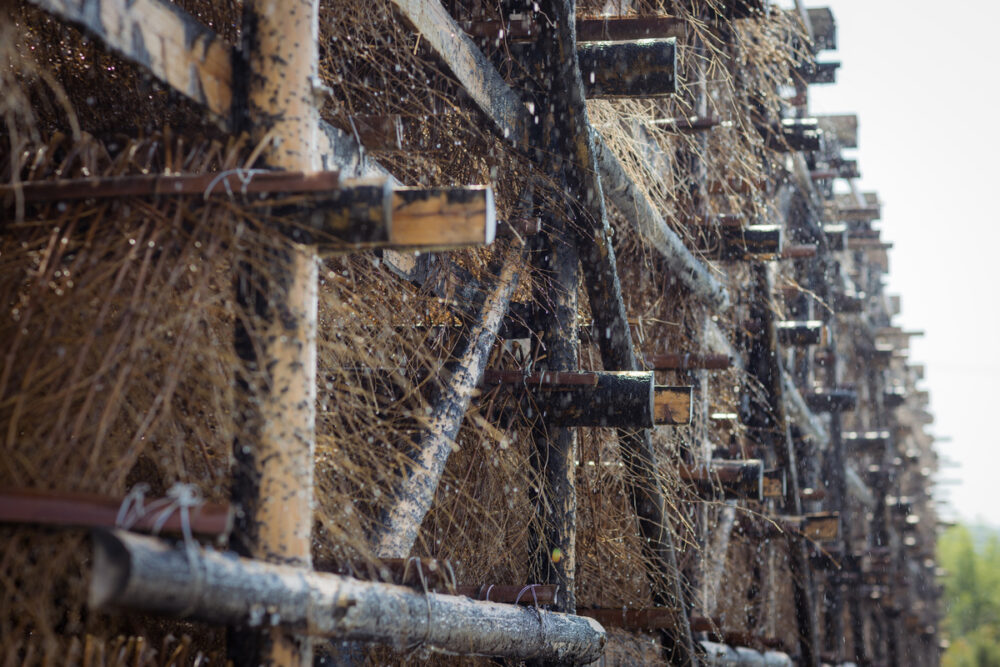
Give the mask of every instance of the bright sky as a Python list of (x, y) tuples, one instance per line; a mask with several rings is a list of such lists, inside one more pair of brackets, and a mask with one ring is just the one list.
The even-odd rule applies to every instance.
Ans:
[(895, 320), (908, 329), (926, 330), (926, 337), (911, 340), (911, 361), (927, 365), (923, 387), (930, 390), (935, 423), (927, 430), (952, 441), (936, 444), (941, 458), (955, 462), (957, 467), (942, 467), (937, 478), (958, 483), (939, 485), (936, 497), (949, 500), (942, 516), (1000, 524), (1000, 427), (994, 416), (1000, 417), (1000, 293), (1000, 202), (1000, 131), (995, 124), (1000, 105), (1000, 75), (997, 70), (996, 37), (1000, 6), (972, 0), (941, 2), (886, 0), (828, 0), (811, 6), (831, 6), (838, 26), (838, 51), (820, 53), (820, 60), (841, 60), (836, 85), (810, 86), (810, 110), (819, 113), (852, 112), (859, 114), (859, 161), (863, 190), (878, 190), (883, 203), (882, 238), (895, 244), (890, 253), (889, 293), (902, 295), (902, 314)]

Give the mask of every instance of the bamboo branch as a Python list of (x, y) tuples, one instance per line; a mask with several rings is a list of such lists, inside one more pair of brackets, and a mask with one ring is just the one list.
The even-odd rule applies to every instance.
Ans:
[(178, 545), (121, 531), (95, 533), (94, 575), (91, 581), (89, 605), (98, 609), (115, 608), (136, 610), (177, 618), (189, 618), (215, 624), (279, 628), (312, 636), (358, 641), (377, 641), (403, 648), (423, 644), (458, 654), (561, 661), (565, 664), (586, 664), (601, 657), (605, 641), (604, 629), (592, 619), (514, 605), (475, 601), (465, 597), (418, 592), (398, 585), (362, 581), (337, 575), (236, 557), (231, 554)]
[(469, 334), (468, 341), (449, 382), (439, 398), (418, 446), (418, 451), (408, 475), (396, 491), (394, 503), (388, 511), (375, 538), (375, 552), (381, 558), (399, 558), (408, 556), (416, 540), (421, 524), (430, 507), (471, 398), (480, 382), (499, 327), (518, 283), (525, 259), (525, 248), (512, 247), (508, 250), (499, 276), (492, 292), (484, 303), (479, 320)]

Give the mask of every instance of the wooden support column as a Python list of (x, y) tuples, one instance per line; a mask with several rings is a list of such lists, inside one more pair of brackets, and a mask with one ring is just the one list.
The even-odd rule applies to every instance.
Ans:
[[(781, 352), (774, 315), (768, 304), (772, 291), (772, 280), (766, 265), (758, 264), (752, 267), (755, 297), (751, 310), (751, 317), (760, 333), (751, 343), (748, 368), (767, 393), (769, 410), (754, 409), (749, 415), (748, 424), (758, 431), (762, 440), (769, 441), (777, 463), (788, 474), (784, 507), (798, 517), (802, 514), (798, 467), (786, 409)], [(803, 665), (819, 666), (819, 651), (812, 579), (804, 542), (790, 539), (788, 545), (799, 637), (799, 645)]]
[[(575, 614), (576, 546), (576, 528), (577, 506), (575, 477), (578, 443), (576, 429), (548, 424), (544, 419), (535, 424), (533, 432), (535, 446), (532, 462), (544, 483), (542, 496), (547, 501), (537, 505), (546, 508), (542, 534), (535, 536), (539, 540), (536, 565), (540, 581), (559, 585), (564, 594), (555, 608), (559, 611)], [(578, 304), (579, 253), (566, 229), (567, 221), (561, 216), (551, 216), (549, 229), (543, 238), (541, 252), (534, 255), (535, 267), (547, 274), (544, 298), (537, 302), (550, 304), (536, 319), (542, 330), (542, 344), (546, 351), (544, 370), (573, 371), (579, 369)], [(556, 146), (558, 134), (553, 118), (546, 118), (543, 141), (547, 145)], [(557, 149), (552, 155), (561, 155)]]
[(392, 506), (387, 511), (374, 539), (376, 555), (382, 558), (404, 558), (408, 556), (417, 538), (423, 520), (430, 508), (450, 453), (472, 396), (480, 382), (498, 330), (518, 284), (525, 259), (525, 247), (514, 245), (507, 249), (501, 270), (493, 289), (485, 301), (479, 319), (468, 334), (464, 349), (451, 371), (451, 379), (438, 397), (427, 426), (423, 432), (407, 475), (395, 492)]
[[(550, 0), (540, 3), (542, 13), (555, 25), (546, 50), (548, 74), (553, 77), (552, 96), (547, 100), (549, 111), (568, 135), (573, 146), (566, 169), (566, 182), (578, 228), (577, 240), (584, 280), (599, 336), (597, 340), (605, 370), (639, 371), (632, 344), (616, 263), (591, 131), (586, 111), (583, 80), (576, 56), (575, 0)], [(660, 604), (681, 607), (677, 624), (669, 636), (674, 645), (673, 659), (682, 665), (694, 662), (694, 647), (687, 618), (687, 607), (674, 552), (671, 534), (649, 429), (620, 431), (619, 438), (633, 505), (636, 510), (648, 557), (655, 566), (653, 588)]]
[[(311, 567), (311, 529), (313, 524), (318, 263), (314, 247), (283, 242), (270, 248), (245, 248), (236, 279), (237, 301), (250, 321), (239, 318), (236, 331), (237, 353), (243, 362), (237, 408), (240, 427), (234, 447), (233, 499), (237, 515), (232, 544), (245, 556), (307, 569)], [(319, 170), (319, 116), (312, 82), (318, 80), (318, 0), (246, 0), (243, 9), (242, 77), (234, 81), (240, 91), (234, 111), (238, 125), (248, 127), (256, 141), (266, 142), (262, 154), (265, 165), (273, 169), (310, 172)], [(238, 664), (264, 663), (312, 665), (312, 647), (308, 637), (291, 635), (286, 628), (270, 627), (260, 630), (231, 632), (228, 655)]]

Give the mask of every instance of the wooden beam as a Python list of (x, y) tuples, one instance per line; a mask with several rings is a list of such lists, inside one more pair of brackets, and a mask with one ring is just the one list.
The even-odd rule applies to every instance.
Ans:
[[(787, 497), (787, 476), (785, 470), (780, 468), (769, 469), (764, 471), (763, 481), (763, 498), (770, 498), (778, 500)], [(800, 491), (800, 497), (802, 497), (802, 491)]]
[(338, 172), (273, 172), (261, 170), (192, 175), (160, 175), (42, 181), (18, 186), (0, 186), (0, 197), (13, 203), (15, 190), (20, 189), (26, 202), (142, 196), (149, 197), (180, 196), (235, 200), (253, 209), (258, 218), (266, 220), (273, 217), (274, 226), (296, 241), (315, 244), (321, 254), (345, 253), (374, 248), (413, 249), (447, 249), (492, 243), (496, 227), (492, 189), (487, 186), (448, 188), (394, 188), (389, 179), (340, 179)]
[(131, 61), (148, 69), (153, 75), (196, 102), (203, 105), (218, 118), (229, 122), (233, 98), (232, 47), (196, 19), (172, 3), (159, 0), (30, 0), (33, 4), (63, 20), (79, 27), (100, 40), (111, 50)]
[(819, 151), (822, 145), (822, 133), (815, 118), (795, 118), (781, 120), (779, 126), (772, 128), (765, 128), (762, 132), (766, 144), (771, 148), (778, 151)]
[(786, 321), (776, 322), (779, 341), (782, 345), (797, 346), (827, 345), (829, 337), (826, 325), (821, 320), (810, 320), (806, 321)]
[(836, 82), (836, 74), (837, 70), (840, 66), (841, 62), (809, 62), (797, 68), (795, 71), (796, 76), (802, 81), (807, 84), (831, 84)]
[(783, 243), (783, 231), (780, 225), (754, 225), (743, 227), (725, 225), (721, 227), (722, 239), (721, 258), (731, 260), (761, 260), (776, 259), (781, 255)]
[[(533, 410), (548, 424), (561, 426), (588, 427), (650, 428), (659, 424), (677, 425), (690, 423), (692, 407), (691, 400), (691, 387), (676, 387), (656, 386), (653, 371), (607, 371), (582, 374), (585, 379), (596, 378), (596, 384), (525, 384), (529, 390), (537, 388), (532, 397)], [(565, 372), (556, 377), (562, 380), (570, 379), (572, 375)]]
[(374, 537), (376, 554), (382, 558), (406, 558), (413, 547), (424, 519), (432, 504), (438, 485), (472, 396), (480, 382), (500, 325), (524, 268), (525, 247), (513, 246), (507, 250), (499, 276), (483, 307), (478, 321), (471, 331), (451, 375), (429, 417), (429, 424), (422, 432), (415, 457), (406, 475), (394, 493), (394, 501), (387, 511)]
[(594, 149), (603, 191), (618, 210), (627, 218), (634, 221), (640, 233), (663, 257), (666, 268), (702, 302), (719, 311), (728, 309), (730, 300), (727, 288), (686, 247), (681, 239), (667, 225), (665, 220), (645, 194), (626, 173), (619, 159), (607, 146), (598, 133), (593, 131)]
[(760, 500), (763, 496), (764, 464), (760, 459), (730, 460), (712, 459), (707, 465), (694, 465), (680, 464), (677, 468), (679, 479), (692, 483), (702, 492), (713, 492), (717, 489), (721, 490), (725, 498), (734, 498)]
[(872, 431), (847, 431), (842, 433), (842, 438), (847, 446), (853, 449), (877, 452), (887, 448), (891, 439), (891, 432), (887, 430), (874, 430)]
[(466, 597), (419, 592), (407, 587), (367, 581), (236, 557), (232, 554), (174, 545), (116, 530), (95, 535), (94, 570), (88, 599), (93, 609), (126, 609), (217, 624), (276, 627), (317, 636), (353, 641), (374, 641), (402, 647), (424, 644), (455, 654), (589, 663), (601, 657), (605, 641), (605, 630), (593, 619), (513, 605), (474, 601)]
[[(0, 489), (0, 523), (20, 523), (67, 528), (113, 528), (118, 524), (125, 499), (94, 494), (47, 491), (35, 489), (9, 489)], [(183, 521), (187, 521), (193, 534), (215, 538), (225, 538), (232, 528), (233, 514), (229, 504), (204, 504), (190, 509), (185, 519), (182, 512), (177, 510), (171, 498), (153, 498), (144, 500), (141, 506), (132, 507), (126, 519), (131, 525), (130, 530), (145, 532), (161, 532), (173, 535), (182, 535)]]
[[(574, 147), (571, 161), (565, 172), (570, 207), (577, 222), (576, 240), (583, 272), (583, 280), (599, 335), (596, 341), (605, 370), (638, 371), (617, 268), (617, 261), (604, 199), (604, 180), (594, 133), (588, 119), (582, 74), (576, 59), (575, 4), (572, 0), (541, 0), (539, 7), (553, 26), (545, 54), (551, 64), (545, 75), (553, 77), (552, 94), (546, 101), (554, 117), (559, 118)], [(670, 524), (664, 514), (666, 506), (650, 430), (619, 429), (619, 447), (627, 474), (626, 490), (636, 514), (640, 531), (644, 538), (644, 554), (652, 566), (650, 571), (654, 602), (669, 596), (680, 603), (682, 610), (668, 637), (681, 659), (694, 661), (694, 645), (686, 619), (685, 594), (677, 564)], [(632, 179), (622, 179), (633, 185)]]
[(854, 389), (834, 388), (832, 389), (821, 389), (805, 394), (805, 400), (810, 409), (815, 411), (832, 412), (853, 411), (857, 406), (857, 393)]
[(837, 224), (825, 224), (822, 228), (827, 245), (830, 251), (835, 252), (842, 251), (847, 249), (847, 225), (839, 223)]
[(577, 55), (582, 76), (586, 99), (617, 98), (645, 98), (669, 96), (676, 93), (676, 38), (667, 38), (611, 42), (601, 41), (577, 43)]

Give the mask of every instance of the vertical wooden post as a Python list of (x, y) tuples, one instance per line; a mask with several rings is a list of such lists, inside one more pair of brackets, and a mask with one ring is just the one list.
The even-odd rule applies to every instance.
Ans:
[[(798, 467), (785, 406), (781, 355), (774, 315), (768, 306), (773, 284), (766, 264), (756, 263), (753, 268), (755, 299), (750, 318), (760, 323), (763, 336), (753, 344), (749, 357), (749, 369), (767, 393), (769, 410), (754, 410), (748, 424), (758, 430), (762, 438), (770, 441), (778, 465), (789, 473), (784, 502), (786, 510), (799, 517), (802, 513)], [(788, 541), (789, 553), (789, 564), (793, 578), (794, 596), (800, 641), (800, 650), (803, 665), (819, 665), (819, 659), (812, 579), (804, 543), (796, 538)]]
[[(539, 555), (540, 581), (560, 585), (560, 600), (556, 610), (575, 614), (576, 511), (575, 463), (578, 445), (576, 429), (538, 424), (534, 431), (534, 464), (544, 485), (544, 496), (548, 502), (541, 505), (549, 510), (543, 518), (543, 528), (540, 541), (544, 548)], [(554, 225), (544, 242), (540, 267), (548, 271), (549, 284), (546, 291), (550, 305), (548, 312), (537, 320), (544, 328), (542, 339), (546, 351), (545, 370), (578, 371), (578, 330), (577, 326), (579, 261), (577, 249), (566, 231), (565, 221), (553, 221)]]
[[(233, 545), (244, 554), (262, 560), (311, 568), (311, 530), (313, 519), (313, 470), (315, 443), (316, 354), (318, 265), (315, 248), (283, 242), (279, 245), (253, 251), (253, 260), (241, 262), (237, 283), (237, 299), (247, 311), (253, 309), (255, 331), (247, 331), (243, 321), (236, 326), (237, 352), (247, 365), (239, 398), (240, 431), (235, 447), (233, 494), (237, 512)], [(245, 96), (245, 108), (235, 108), (238, 126), (245, 123), (256, 140), (267, 142), (262, 155), (267, 167), (283, 170), (313, 171), (319, 169), (319, 115), (314, 100), (314, 82), (318, 81), (318, 0), (245, 0), (243, 12), (243, 78), (236, 82)], [(235, 632), (230, 639), (230, 657), (238, 664), (312, 665), (312, 648), (309, 640), (274, 628), (258, 632)]]

